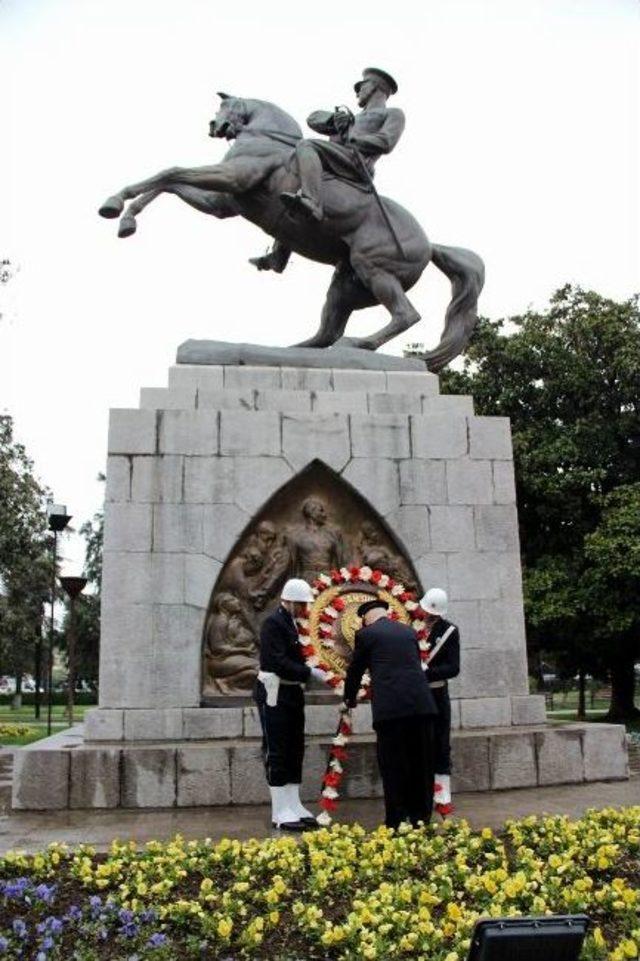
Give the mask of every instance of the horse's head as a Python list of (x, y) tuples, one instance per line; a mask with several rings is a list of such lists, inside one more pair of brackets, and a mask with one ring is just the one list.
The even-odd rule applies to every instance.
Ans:
[(301, 137), (302, 132), (296, 121), (287, 113), (272, 103), (255, 99), (240, 98), (224, 93), (218, 93), (221, 103), (215, 118), (211, 121), (209, 133), (211, 137), (219, 137), (231, 140), (239, 136), (243, 129), (250, 127), (254, 130), (268, 130), (287, 134), (295, 138)]
[(220, 107), (215, 117), (210, 123), (209, 136), (214, 137), (220, 137), (229, 140), (234, 139), (248, 122), (249, 114), (245, 100), (223, 93), (217, 94), (221, 99)]

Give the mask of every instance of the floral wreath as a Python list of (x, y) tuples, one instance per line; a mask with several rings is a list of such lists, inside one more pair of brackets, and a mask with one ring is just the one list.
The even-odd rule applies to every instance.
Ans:
[[(390, 608), (389, 618), (409, 624), (416, 631), (422, 668), (426, 670), (430, 648), (425, 613), (417, 602), (415, 593), (406, 589), (404, 585), (382, 571), (365, 566), (349, 566), (320, 574), (312, 584), (316, 610), (313, 627), (309, 617), (296, 619), (298, 638), (306, 665), (324, 670), (327, 684), (339, 695), (344, 694), (344, 678), (336, 666), (336, 659), (330, 655), (335, 643), (337, 622), (347, 606), (340, 596), (340, 589), (346, 584), (366, 584), (376, 589), (376, 595), (387, 602)], [(337, 729), (331, 744), (319, 802), (322, 811), (318, 818), (319, 824), (328, 825), (332, 822), (331, 812), (336, 812), (340, 785), (344, 772), (344, 764), (348, 756), (346, 748), (352, 733), (351, 711), (344, 702), (340, 707)], [(360, 703), (370, 697), (370, 677), (366, 671), (357, 699)], [(327, 600), (327, 604), (319, 604), (319, 614), (317, 601)]]

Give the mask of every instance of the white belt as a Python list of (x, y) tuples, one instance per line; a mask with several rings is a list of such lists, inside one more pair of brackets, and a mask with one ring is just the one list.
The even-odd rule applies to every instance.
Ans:
[(430, 682), (430, 687), (431, 689), (435, 689), (442, 688), (446, 686), (446, 680), (442, 680), (438, 681)]
[(258, 674), (258, 679), (264, 686), (267, 694), (266, 701), (267, 705), (272, 707), (277, 705), (279, 688), (280, 684), (292, 686), (298, 686), (304, 689), (305, 685), (301, 682), (293, 681), (282, 679), (276, 674), (272, 672), (266, 672), (260, 671)]

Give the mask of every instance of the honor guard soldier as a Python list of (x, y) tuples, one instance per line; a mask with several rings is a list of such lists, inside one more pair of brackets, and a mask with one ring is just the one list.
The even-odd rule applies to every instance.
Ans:
[(304, 751), (304, 688), (310, 677), (325, 681), (325, 673), (317, 668), (310, 669), (305, 663), (298, 640), (295, 618), (307, 615), (307, 606), (314, 598), (310, 586), (302, 579), (294, 578), (287, 581), (282, 588), (280, 605), (263, 623), (260, 636), (260, 668), (255, 690), (255, 698), (259, 712), (263, 734), (263, 746), (266, 775), (272, 802), (272, 824), (281, 830), (300, 831), (317, 826), (316, 818), (301, 803), (299, 794), (301, 782)]
[(451, 771), (451, 708), (448, 687), (448, 680), (457, 676), (460, 670), (460, 641), (458, 628), (445, 619), (448, 603), (447, 593), (439, 588), (431, 588), (422, 598), (420, 605), (425, 612), (430, 646), (427, 676), (438, 710), (435, 726), (435, 770), (434, 801), (436, 811), (444, 817), (453, 813), (450, 779)]
[(410, 626), (387, 618), (388, 604), (380, 599), (371, 599), (357, 609), (364, 626), (356, 633), (353, 657), (345, 679), (345, 701), (349, 707), (355, 706), (364, 670), (370, 672), (373, 725), (377, 735), (377, 752), (385, 799), (385, 824), (395, 829), (406, 819), (414, 825), (429, 822), (433, 804), (434, 764), (433, 727), (436, 710), (434, 699), (421, 664), (417, 636)]

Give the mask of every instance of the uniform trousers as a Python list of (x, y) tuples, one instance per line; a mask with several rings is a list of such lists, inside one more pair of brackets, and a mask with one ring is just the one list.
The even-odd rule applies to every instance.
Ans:
[(266, 691), (262, 681), (257, 681), (254, 694), (258, 709), (263, 733), (262, 744), (267, 783), (274, 787), (301, 783), (304, 751), (304, 690), (298, 685), (288, 685), (280, 684), (277, 705), (272, 707), (266, 704)]
[(431, 689), (438, 711), (437, 715), (434, 720), (435, 749), (434, 768), (436, 774), (451, 774), (451, 705), (447, 682), (442, 686)]
[(374, 726), (377, 734), (377, 757), (383, 784), (385, 803), (385, 825), (396, 829), (402, 821), (409, 820), (414, 827), (420, 822), (428, 823), (431, 817), (433, 805), (434, 767), (434, 716), (415, 715), (376, 722)]

